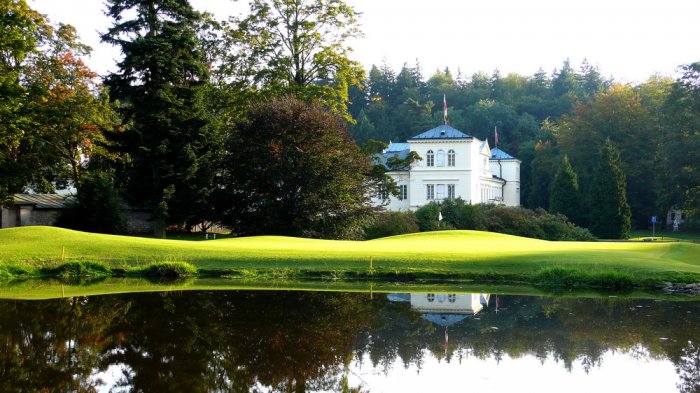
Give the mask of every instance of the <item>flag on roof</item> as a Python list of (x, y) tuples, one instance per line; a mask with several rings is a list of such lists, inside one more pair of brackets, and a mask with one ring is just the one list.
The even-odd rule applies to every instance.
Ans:
[(447, 124), (447, 110), (446, 95), (443, 95), (443, 100), (444, 118), (444, 124)]

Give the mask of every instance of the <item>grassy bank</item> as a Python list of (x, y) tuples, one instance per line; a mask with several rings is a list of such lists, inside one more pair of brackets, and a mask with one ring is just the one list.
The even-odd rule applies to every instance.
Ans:
[(253, 279), (291, 279), (296, 278), (406, 280), (420, 279), (453, 280), (467, 279), (494, 282), (520, 282), (543, 286), (621, 288), (654, 286), (663, 281), (700, 282), (700, 245), (687, 243), (623, 242), (580, 243), (576, 242), (551, 242), (493, 233), (472, 231), (450, 231), (413, 234), (361, 242), (306, 239), (268, 236), (200, 241), (167, 240), (85, 233), (50, 227), (23, 227), (0, 230), (0, 277), (47, 276), (69, 262), (92, 262), (104, 267), (109, 275), (145, 275), (146, 268), (154, 263), (180, 261), (192, 266), (198, 275), (214, 275)]

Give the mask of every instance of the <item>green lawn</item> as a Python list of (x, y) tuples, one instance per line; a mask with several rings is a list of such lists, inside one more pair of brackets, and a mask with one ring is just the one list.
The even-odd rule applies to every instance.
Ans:
[(688, 231), (680, 231), (674, 232), (671, 230), (656, 230), (655, 232), (651, 230), (635, 230), (631, 232), (631, 237), (634, 239), (638, 239), (653, 238), (660, 241), (687, 241), (700, 242), (700, 232)]
[(34, 267), (56, 266), (68, 260), (98, 261), (117, 268), (133, 267), (156, 261), (186, 261), (205, 271), (282, 271), (286, 270), (328, 274), (348, 272), (368, 273), (371, 265), (374, 274), (397, 274), (447, 276), (499, 277), (515, 279), (533, 274), (543, 268), (560, 267), (590, 272), (605, 271), (619, 271), (647, 279), (671, 280), (683, 274), (686, 281), (694, 276), (700, 277), (700, 245), (687, 243), (625, 242), (552, 242), (479, 231), (447, 231), (412, 234), (361, 242), (323, 240), (267, 236), (200, 241), (168, 240), (86, 233), (51, 227), (0, 228), (0, 261)]

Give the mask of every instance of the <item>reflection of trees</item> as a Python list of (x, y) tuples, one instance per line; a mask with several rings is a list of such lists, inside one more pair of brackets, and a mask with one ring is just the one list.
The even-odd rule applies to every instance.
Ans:
[(258, 386), (265, 386), (275, 391), (334, 390), (343, 383), (343, 370), (360, 329), (366, 326), (370, 314), (365, 312), (365, 303), (360, 297), (344, 294), (269, 292), (238, 293), (234, 292), (205, 293), (197, 292), (181, 294), (142, 295), (134, 297), (128, 319), (118, 329), (127, 332), (127, 339), (113, 349), (104, 362), (122, 364), (128, 369), (120, 383), (138, 391), (234, 391), (247, 392)]
[(682, 349), (682, 354), (676, 366), (676, 372), (678, 373), (680, 381), (677, 385), (680, 393), (695, 393), (700, 392), (700, 347), (689, 341), (686, 347)]
[(65, 391), (90, 391), (94, 383), (88, 381), (105, 347), (118, 338), (106, 333), (107, 329), (124, 314), (128, 307), (116, 302), (114, 297), (97, 297), (95, 298), (71, 298), (37, 302), (19, 301), (0, 301), (0, 378), (4, 392)]
[(389, 317), (392, 323), (383, 329), (373, 331), (371, 345), (365, 344), (363, 351), (368, 352), (375, 366), (389, 364), (398, 354), (406, 366), (410, 364), (420, 366), (423, 351), (428, 350), (438, 359), (461, 361), (468, 356), (499, 359), (505, 355), (516, 358), (528, 355), (535, 356), (543, 362), (550, 360), (561, 362), (569, 371), (575, 361), (579, 361), (586, 372), (600, 364), (603, 354), (611, 350), (655, 358), (668, 358), (676, 364), (683, 363), (680, 358), (684, 343), (690, 339), (696, 342), (700, 337), (696, 322), (700, 307), (698, 302), (683, 303), (617, 299), (570, 299), (515, 297), (502, 297), (501, 310), (497, 315), (493, 309), (485, 309), (474, 318), (464, 320), (450, 327), (448, 352), (443, 345), (443, 332), (422, 319), (405, 304), (395, 304), (385, 307), (393, 312)]
[(695, 325), (700, 311), (699, 302), (676, 303), (617, 299), (569, 299), (501, 297), (500, 313), (490, 308), (449, 327), (449, 347), (444, 347), (444, 329), (425, 320), (407, 304), (390, 303), (380, 296), (371, 301), (364, 294), (272, 292), (201, 292), (137, 294), (64, 299), (36, 302), (0, 300), (0, 380), (5, 391), (89, 391), (98, 384), (89, 378), (96, 371), (117, 364), (125, 372), (119, 384), (137, 392), (216, 391), (243, 392), (265, 390), (284, 392), (319, 391), (359, 391), (348, 385), (348, 367), (353, 359), (368, 359), (379, 369), (388, 372), (398, 357), (407, 366), (420, 366), (428, 351), (441, 361), (459, 362), (468, 357), (491, 358), (535, 356), (543, 362), (555, 361), (570, 369), (575, 361), (581, 363), (586, 371), (600, 364), (603, 353), (614, 350), (642, 357), (669, 358), (676, 366), (681, 392), (695, 392), (700, 381), (700, 333)]

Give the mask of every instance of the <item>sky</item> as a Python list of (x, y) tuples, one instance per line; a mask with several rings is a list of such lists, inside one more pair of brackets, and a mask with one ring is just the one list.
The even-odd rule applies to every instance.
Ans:
[[(364, 36), (348, 43), (354, 50), (352, 57), (368, 70), (373, 65), (388, 64), (397, 72), (405, 62), (413, 66), (418, 60), (426, 79), (438, 69), (449, 68), (455, 74), (458, 70), (467, 75), (482, 71), (490, 74), (497, 68), (502, 76), (511, 73), (531, 76), (541, 68), (548, 73), (560, 68), (567, 57), (576, 69), (585, 58), (590, 64), (598, 67), (602, 74), (621, 82), (642, 82), (652, 75), (675, 76), (679, 65), (700, 61), (697, 39), (700, 35), (700, 24), (695, 20), (700, 13), (700, 0), (486, 0), (443, 0), (439, 1), (391, 0), (345, 0), (361, 14), (359, 20)], [(117, 49), (100, 43), (99, 32), (105, 31), (112, 21), (103, 14), (102, 0), (27, 0), (30, 6), (49, 17), (53, 23), (61, 22), (75, 25), (83, 42), (93, 47), (93, 55), (85, 62), (102, 76), (114, 68), (115, 60), (121, 57)], [(189, 0), (197, 10), (212, 12), (218, 20), (247, 11), (247, 0)]]

